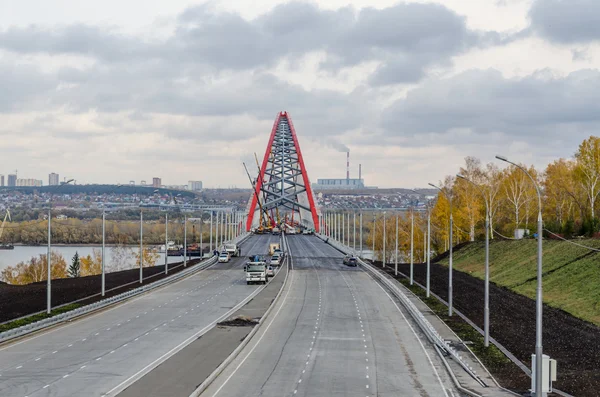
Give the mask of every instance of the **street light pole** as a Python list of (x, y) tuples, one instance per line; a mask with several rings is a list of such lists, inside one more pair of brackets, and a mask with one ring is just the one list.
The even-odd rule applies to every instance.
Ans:
[(430, 296), (430, 257), (431, 251), (430, 247), (431, 241), (431, 211), (428, 204), (427, 229), (427, 251), (426, 256), (427, 264), (427, 268), (426, 291), (426, 297), (429, 298)]
[(450, 225), (449, 234), (449, 238), (450, 242), (449, 247), (449, 261), (448, 296), (448, 315), (451, 316), (453, 315), (453, 224), (452, 201), (452, 195), (447, 194), (446, 192), (439, 187), (429, 182), (429, 185), (439, 190), (449, 200), (450, 210), (449, 227)]
[(186, 267), (187, 263), (187, 215), (184, 215), (184, 268)]
[(413, 274), (414, 260), (413, 256), (414, 248), (414, 208), (411, 208), (411, 232), (410, 253), (410, 285), (413, 285)]
[(209, 250), (212, 255), (213, 249), (212, 250), (213, 241), (213, 211), (211, 208), (210, 215), (210, 224), (209, 243)]
[(543, 351), (542, 342), (543, 320), (543, 306), (542, 283), (542, 240), (543, 228), (541, 198), (540, 190), (538, 185), (528, 171), (523, 167), (513, 162), (509, 161), (506, 157), (497, 155), (496, 158), (511, 164), (517, 167), (527, 175), (535, 187), (538, 198), (538, 217), (537, 226), (538, 232), (537, 241), (538, 245), (537, 254), (537, 282), (536, 305), (536, 335), (535, 358), (536, 362), (535, 375), (535, 396), (540, 397), (545, 397), (547, 394), (543, 392), (542, 381)]
[(360, 256), (362, 259), (363, 255), (363, 237), (362, 232), (363, 234), (362, 214), (362, 210), (359, 214), (359, 236), (360, 252)]
[(386, 211), (384, 211), (383, 214), (383, 242), (382, 259), (382, 263), (384, 269), (386, 266)]
[(374, 211), (373, 213), (373, 222), (372, 241), (372, 258), (373, 264), (375, 261), (375, 237), (376, 219), (376, 215)]
[(103, 204), (102, 225), (102, 251), (101, 272), (101, 295), (105, 297), (105, 208)]
[(485, 347), (489, 347), (489, 275), (489, 227), (490, 215), (487, 197), (482, 188), (476, 183), (462, 175), (458, 174), (456, 176), (470, 183), (476, 187), (483, 196), (486, 210), (485, 221), (485, 281), (484, 304), (484, 343)]
[(354, 210), (353, 215), (353, 250), (355, 254), (356, 248), (356, 213)]
[[(51, 215), (53, 195), (50, 191), (49, 207), (48, 212), (48, 236), (47, 259), (47, 314), (50, 314), (52, 305), (51, 302), (51, 280), (52, 276), (51, 271)], [(65, 185), (59, 185), (56, 189), (58, 190), (62, 186), (67, 185), (75, 179), (70, 179), (63, 184)]]
[(140, 285), (143, 281), (143, 253), (144, 255), (143, 246), (143, 212), (144, 211), (140, 210), (140, 266), (139, 279)]
[(168, 212), (166, 212), (165, 215), (165, 274), (168, 274)]
[(52, 198), (50, 198), (50, 206), (48, 210), (48, 239), (47, 260), (47, 314), (51, 314), (51, 214)]
[(201, 211), (200, 216), (200, 260), (204, 259), (203, 258), (203, 217), (203, 211)]
[(399, 275), (398, 274), (398, 216), (396, 213), (396, 228), (395, 235), (396, 233), (395, 244), (395, 276)]

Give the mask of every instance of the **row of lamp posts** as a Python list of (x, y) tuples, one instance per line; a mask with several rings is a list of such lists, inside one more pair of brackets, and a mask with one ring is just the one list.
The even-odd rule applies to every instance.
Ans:
[[(535, 187), (538, 199), (537, 244), (537, 279), (536, 302), (536, 334), (535, 357), (535, 390), (540, 391), (539, 396), (546, 396), (542, 383), (543, 358), (542, 335), (543, 328), (542, 261), (542, 243), (543, 225), (541, 209), (541, 195), (539, 187), (536, 181), (524, 167), (509, 160), (505, 157), (497, 155), (497, 159), (513, 165), (526, 174)], [(485, 262), (484, 299), (484, 346), (489, 346), (489, 244), (490, 212), (488, 199), (482, 187), (463, 175), (457, 174), (456, 176), (475, 186), (484, 199), (485, 207)], [(448, 315), (453, 316), (453, 219), (452, 196), (443, 189), (431, 183), (429, 185), (435, 188), (448, 199), (450, 207), (449, 224), (449, 266), (448, 289)], [(325, 235), (339, 241), (344, 242), (344, 234), (343, 225), (344, 215), (336, 212), (326, 212), (322, 217), (322, 230)], [(426, 296), (430, 297), (430, 269), (431, 237), (431, 208), (427, 204), (427, 225), (425, 249), (426, 253)], [(414, 208), (411, 208), (410, 276), (410, 284), (413, 285), (414, 279), (413, 267), (414, 263), (413, 255), (414, 245)], [(382, 266), (385, 267), (386, 261), (385, 257), (386, 245), (386, 212), (383, 210), (383, 251)], [(395, 274), (397, 275), (398, 238), (398, 217), (396, 217), (396, 241)], [(359, 215), (360, 223), (359, 229), (360, 233), (360, 257), (363, 257), (362, 242), (362, 210)], [(374, 213), (373, 220), (372, 252), (375, 253), (375, 231), (376, 217)], [(356, 218), (354, 218), (354, 240), (356, 237)], [(349, 241), (349, 222), (348, 225), (348, 247), (350, 247)], [(355, 240), (353, 251), (356, 252)], [(339, 220), (340, 214), (342, 219), (341, 224)], [(348, 223), (350, 217), (348, 213)]]
[[(209, 252), (213, 252), (213, 230), (216, 228), (214, 235), (215, 249), (217, 249), (227, 241), (231, 240), (239, 236), (242, 232), (242, 223), (246, 215), (240, 212), (226, 211), (214, 211), (210, 210)], [(52, 226), (51, 228), (53, 195), (56, 191), (50, 194), (48, 213), (47, 258), (47, 314), (51, 314), (52, 306), (51, 284), (52, 280), (51, 245)], [(101, 261), (101, 295), (105, 297), (106, 289), (105, 276), (106, 272), (105, 265), (106, 218), (105, 202), (103, 203), (102, 220), (102, 238)], [(139, 284), (143, 283), (143, 254), (144, 250), (143, 243), (143, 211), (140, 211), (140, 251)], [(165, 274), (168, 274), (168, 211), (165, 215)], [(184, 268), (187, 264), (187, 215), (184, 215)], [(203, 232), (202, 227), (204, 210), (201, 211), (200, 226), (200, 245), (202, 254), (203, 240)], [(73, 178), (56, 187), (57, 190), (61, 187), (72, 182)], [(216, 213), (216, 218), (215, 227), (213, 227), (213, 217)]]

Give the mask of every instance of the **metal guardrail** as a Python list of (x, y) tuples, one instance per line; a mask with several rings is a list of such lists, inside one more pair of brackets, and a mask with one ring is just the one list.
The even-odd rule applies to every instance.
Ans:
[[(184, 278), (192, 274), (205, 269), (217, 263), (217, 257), (213, 256), (204, 263), (201, 263), (197, 266), (192, 267), (162, 279), (126, 292), (114, 296), (64, 313), (0, 333), (0, 343), (2, 343), (60, 323), (105, 307), (157, 288), (162, 286)], [(246, 233), (231, 241), (239, 243), (251, 235)]]
[[(461, 367), (479, 383), (483, 386), (487, 386), (472, 367), (462, 359), (462, 357), (437, 331), (414, 304), (400, 289), (393, 281), (378, 271), (371, 265), (365, 262), (361, 259), (357, 259), (360, 265), (380, 280), (400, 301), (405, 308), (411, 315), (420, 328), (425, 334), (431, 343), (435, 345), (440, 349), (451, 356)], [(328, 238), (324, 238), (320, 235), (317, 236), (340, 251), (347, 254), (354, 252), (351, 248), (347, 247), (332, 239)]]

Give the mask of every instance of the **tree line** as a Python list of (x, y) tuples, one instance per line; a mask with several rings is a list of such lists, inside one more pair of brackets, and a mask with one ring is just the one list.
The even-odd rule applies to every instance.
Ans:
[[(102, 240), (102, 219), (89, 219), (84, 220), (74, 219), (57, 220), (53, 217), (51, 227), (51, 239), (53, 243), (62, 244), (100, 244)], [(7, 222), (3, 232), (1, 242), (10, 243), (17, 243), (29, 245), (41, 245), (48, 241), (48, 220), (33, 220), (21, 222)], [(105, 229), (105, 240), (107, 244), (139, 244), (140, 238), (140, 221), (106, 220)], [(145, 244), (165, 244), (165, 225), (164, 221), (144, 221), (143, 226), (143, 240)], [(200, 230), (202, 230), (202, 238), (204, 242), (209, 241), (210, 231), (210, 225), (193, 222), (188, 221), (187, 228), (187, 242), (191, 243), (200, 241)], [(183, 219), (169, 220), (167, 233), (169, 240), (184, 243), (184, 228)], [(217, 229), (213, 223), (213, 239)]]
[[(490, 217), (489, 228), (490, 238), (509, 238), (532, 237), (537, 231), (538, 199), (536, 187), (525, 173), (514, 165), (501, 169), (497, 162), (483, 164), (479, 158), (465, 157), (465, 163), (456, 172), (474, 182), (476, 186), (454, 175), (448, 176), (440, 183), (441, 191), (430, 204), (432, 251), (443, 252), (449, 249), (450, 203), (454, 222), (452, 245), (484, 238), (485, 210), (487, 201)], [(540, 189), (544, 232), (546, 237), (559, 238), (600, 237), (599, 199), (600, 189), (600, 137), (591, 136), (580, 144), (572, 158), (561, 158), (549, 163), (544, 170), (537, 169), (532, 165), (520, 164), (531, 176)], [(386, 258), (393, 261), (395, 253), (396, 228), (395, 217), (398, 216), (399, 261), (409, 260), (410, 244), (410, 215), (404, 214), (388, 214), (385, 224)], [(383, 214), (377, 214), (375, 222), (365, 222), (365, 247), (371, 249), (373, 242), (379, 259), (383, 254)], [(427, 222), (427, 212), (414, 212), (415, 224), (415, 235), (414, 253), (415, 261), (422, 261), (426, 250), (424, 245)]]

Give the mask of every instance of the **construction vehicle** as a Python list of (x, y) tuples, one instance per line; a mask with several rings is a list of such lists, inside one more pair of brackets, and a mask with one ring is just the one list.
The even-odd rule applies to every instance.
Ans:
[(227, 251), (230, 255), (232, 257), (236, 257), (241, 255), (241, 249), (234, 243), (228, 243), (230, 244), (225, 244), (225, 251)]
[(268, 281), (268, 277), (267, 268), (268, 266), (264, 257), (258, 255), (254, 255), (249, 257), (250, 261), (246, 263), (244, 269), (246, 273), (246, 280), (248, 285), (255, 283), (259, 283), (266, 284)]
[(274, 251), (280, 249), (279, 243), (271, 243), (269, 247), (269, 255), (273, 256), (272, 255), (276, 252)]
[[(4, 219), (0, 227), (0, 240), (1, 240), (3, 232), (7, 218), (9, 219), (9, 222), (11, 220), (10, 213), (8, 209), (7, 208), (6, 213)], [(6, 244), (0, 243), (0, 249), (6, 250), (10, 250), (14, 249), (14, 245), (10, 244)]]

